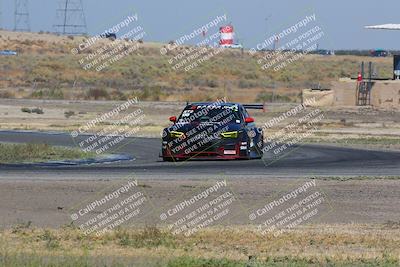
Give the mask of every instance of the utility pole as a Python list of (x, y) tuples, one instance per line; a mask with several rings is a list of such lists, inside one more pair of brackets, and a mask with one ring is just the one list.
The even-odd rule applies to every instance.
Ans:
[(266, 27), (266, 35), (268, 32), (268, 22), (269, 20), (272, 16), (272, 14), (268, 15), (265, 19)]
[(14, 24), (14, 31), (25, 31), (29, 32), (30, 30), (29, 9), (28, 4), (28, 0), (15, 0)]
[(83, 8), (82, 0), (59, 0), (58, 7), (56, 10), (56, 22), (53, 26), (56, 33), (66, 35), (85, 35), (87, 32), (87, 28), (85, 16)]
[(269, 14), (265, 19), (265, 28), (266, 26), (265, 32), (266, 36), (268, 36), (268, 32), (269, 28), (268, 25), (269, 21), (272, 16), (272, 14)]
[(0, 29), (2, 29), (2, 1), (0, 0)]

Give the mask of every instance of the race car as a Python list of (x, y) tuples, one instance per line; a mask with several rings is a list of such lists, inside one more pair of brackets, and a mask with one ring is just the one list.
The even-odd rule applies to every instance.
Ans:
[(160, 157), (165, 161), (175, 161), (195, 159), (260, 159), (263, 155), (262, 149), (264, 145), (262, 129), (257, 128), (253, 118), (248, 114), (247, 109), (264, 109), (263, 105), (254, 104), (250, 105), (243, 105), (239, 103), (213, 102), (199, 102), (195, 103), (188, 103), (178, 118), (173, 116), (168, 119), (174, 124), (162, 131), (162, 147)]

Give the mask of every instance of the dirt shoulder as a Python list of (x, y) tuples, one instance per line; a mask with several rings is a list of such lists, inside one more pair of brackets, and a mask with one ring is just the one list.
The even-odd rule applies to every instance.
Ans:
[[(33, 226), (57, 228), (72, 223), (71, 214), (76, 212), (77, 206), (85, 204), (127, 182), (122, 180), (28, 180), (0, 180), (0, 215), (0, 225), (8, 228), (20, 222), (31, 222)], [(310, 223), (338, 224), (349, 223), (377, 223), (381, 224), (393, 221), (399, 223), (400, 206), (395, 204), (400, 202), (400, 179), (394, 177), (383, 179), (376, 179), (368, 177), (348, 178), (333, 177), (322, 180), (316, 180), (315, 190), (319, 191), (325, 198), (325, 204), (321, 207), (318, 215)], [(227, 225), (240, 225), (253, 223), (249, 220), (249, 213), (290, 192), (308, 181), (303, 179), (277, 178), (256, 179), (234, 177), (238, 179), (227, 180), (228, 186), (237, 199), (230, 210), (234, 210), (236, 215), (228, 220), (223, 220), (218, 224)], [(139, 181), (140, 188), (149, 200), (150, 208), (146, 212), (146, 216), (140, 217), (132, 223), (136, 225), (152, 225), (161, 223), (159, 214), (205, 188), (213, 181), (208, 179), (196, 180), (152, 179), (148, 177), (137, 177), (133, 176)]]
[[(339, 107), (321, 109), (324, 118), (316, 125), (317, 129), (300, 142), (311, 143), (331, 143), (339, 145), (366, 147), (374, 149), (381, 149), (400, 150), (400, 111), (380, 110), (369, 108)], [(0, 129), (7, 130), (27, 130), (72, 132), (94, 119), (112, 110), (125, 101), (77, 101), (55, 100), (23, 100), (0, 99)], [(140, 127), (134, 136), (147, 137), (160, 137), (161, 130), (170, 125), (168, 118), (173, 115), (178, 116), (185, 105), (185, 102), (139, 102), (125, 112), (141, 109), (145, 117), (130, 128)], [(272, 119), (278, 117), (288, 110), (295, 108), (299, 104), (281, 103), (266, 103), (266, 112), (255, 110), (250, 111), (259, 127), (263, 127)], [(300, 114), (295, 117), (286, 119), (280, 123), (264, 131), (265, 137), (271, 136), (299, 118)], [(99, 132), (126, 114), (121, 114), (91, 128), (91, 132)], [(37, 107), (43, 110), (43, 114), (26, 113), (22, 110)], [(312, 112), (317, 108), (307, 108), (302, 115)]]
[(152, 204), (154, 210), (144, 218), (137, 218), (124, 225), (99, 236), (92, 234), (87, 235), (71, 222), (70, 215), (71, 208), (79, 203), (89, 203), (101, 193), (108, 193), (127, 181), (80, 181), (0, 180), (0, 226), (0, 264), (7, 266), (26, 266), (32, 264), (51, 264), (55, 266), (156, 266), (330, 266), (398, 266), (399, 262), (400, 221), (398, 215), (400, 211), (399, 202), (400, 178), (382, 179), (362, 178), (343, 180), (338, 177), (316, 180), (316, 186), (330, 205), (320, 207), (318, 216), (306, 223), (298, 225), (283, 232), (276, 230), (266, 233), (261, 233), (257, 225), (251, 224), (247, 214), (256, 207), (262, 207), (272, 199), (279, 197), (308, 181), (300, 179), (240, 179), (228, 181), (229, 188), (239, 200), (230, 209), (242, 212), (241, 216), (228, 219), (197, 231), (190, 235), (176, 234), (168, 228), (159, 223), (159, 213), (207, 186), (204, 180), (140, 180), (140, 186)]

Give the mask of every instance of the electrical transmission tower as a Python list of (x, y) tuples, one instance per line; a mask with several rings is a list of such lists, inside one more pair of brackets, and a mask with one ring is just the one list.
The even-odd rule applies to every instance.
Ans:
[(87, 29), (85, 16), (82, 3), (82, 0), (58, 0), (58, 7), (56, 10), (56, 23), (54, 27), (55, 32), (60, 34), (67, 35), (83, 35), (87, 33)]
[(15, 4), (14, 23), (14, 31), (30, 31), (29, 11), (28, 4), (28, 0), (15, 0)]

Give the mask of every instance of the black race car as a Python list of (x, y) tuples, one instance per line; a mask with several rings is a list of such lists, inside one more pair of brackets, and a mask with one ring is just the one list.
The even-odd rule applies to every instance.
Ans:
[(178, 118), (174, 116), (169, 120), (175, 124), (163, 130), (162, 137), (162, 145), (161, 156), (164, 161), (173, 161), (193, 159), (257, 159), (262, 158), (263, 154), (262, 150), (263, 146), (263, 134), (261, 129), (257, 128), (252, 117), (250, 117), (246, 109), (264, 109), (263, 105), (244, 105), (237, 103), (215, 102), (201, 102), (197, 103), (188, 103)]

